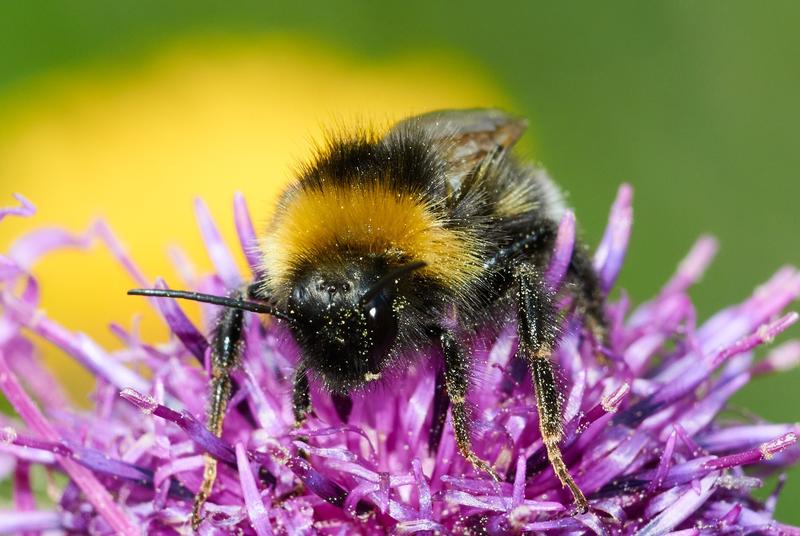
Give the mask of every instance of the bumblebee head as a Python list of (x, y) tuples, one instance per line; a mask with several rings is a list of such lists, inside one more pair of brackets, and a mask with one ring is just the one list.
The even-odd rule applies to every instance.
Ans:
[(319, 375), (328, 389), (333, 392), (346, 393), (378, 377), (390, 358), (398, 333), (397, 305), (402, 302), (399, 287), (402, 277), (414, 270), (422, 267), (425, 263), (414, 263), (397, 267), (389, 266), (380, 259), (357, 257), (349, 260), (338, 260), (334, 263), (310, 266), (296, 276), (288, 301), (288, 306), (296, 320), (292, 328), (302, 349), (306, 367)]

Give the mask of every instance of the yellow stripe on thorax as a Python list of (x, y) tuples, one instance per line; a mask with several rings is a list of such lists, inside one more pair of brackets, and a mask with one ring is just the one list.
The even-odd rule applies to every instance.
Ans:
[(477, 277), (481, 269), (479, 243), (475, 237), (466, 232), (445, 228), (442, 221), (420, 197), (395, 191), (380, 183), (361, 187), (331, 187), (321, 190), (299, 189), (291, 194), (279, 211), (271, 229), (262, 243), (265, 268), (271, 287), (280, 292), (290, 276), (292, 268), (321, 260), (320, 255), (334, 251), (367, 253), (385, 255), (391, 259), (423, 260), (429, 265), (420, 272), (460, 288)]

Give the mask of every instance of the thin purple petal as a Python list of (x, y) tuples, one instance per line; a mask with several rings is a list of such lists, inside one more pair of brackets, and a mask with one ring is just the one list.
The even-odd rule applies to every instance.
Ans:
[(716, 239), (710, 236), (702, 236), (694, 245), (686, 257), (680, 264), (676, 272), (670, 280), (664, 287), (663, 294), (673, 294), (686, 291), (687, 288), (699, 281), (716, 254), (718, 249), (718, 244)]
[(792, 432), (790, 432), (765, 443), (756, 448), (740, 453), (722, 457), (707, 461), (704, 465), (704, 469), (716, 470), (730, 467), (753, 464), (763, 460), (768, 460), (780, 452), (796, 444), (798, 440), (798, 435)]
[(660, 489), (669, 470), (677, 438), (677, 433), (674, 429), (669, 436), (661, 456), (661, 458), (655, 475), (648, 485), (647, 489), (649, 493), (653, 493)]
[(431, 492), (427, 480), (422, 472), (422, 468), (418, 459), (413, 459), (412, 464), (415, 477), (417, 483), (420, 507), (420, 516), (424, 519), (431, 519), (432, 513)]
[(9, 250), (8, 256), (19, 266), (27, 270), (34, 266), (39, 259), (59, 249), (70, 248), (87, 249), (91, 243), (92, 237), (90, 233), (82, 235), (76, 235), (58, 228), (43, 228), (31, 232), (16, 240)]
[(575, 243), (575, 217), (573, 211), (566, 211), (560, 223), (555, 243), (553, 254), (551, 258), (549, 268), (545, 278), (551, 289), (555, 290), (559, 288), (570, 264)]
[(31, 203), (23, 196), (14, 192), (13, 197), (22, 205), (18, 207), (0, 207), (0, 222), (7, 216), (12, 215), (23, 217), (29, 217), (35, 214), (36, 210), (35, 206)]
[(800, 365), (800, 340), (790, 340), (773, 349), (764, 359), (753, 367), (752, 371), (753, 375), (758, 375), (779, 372), (784, 372), (792, 369)]
[(229, 249), (225, 244), (214, 222), (206, 205), (200, 198), (195, 200), (195, 209), (197, 221), (209, 256), (218, 274), (228, 289), (237, 289), (241, 283), (241, 277), (238, 269)]
[(121, 397), (136, 405), (144, 411), (170, 421), (176, 424), (187, 433), (192, 440), (206, 452), (221, 460), (231, 464), (235, 463), (235, 455), (232, 447), (216, 437), (192, 416), (185, 412), (178, 412), (157, 403), (151, 398), (127, 387), (120, 392)]
[(714, 490), (715, 484), (719, 477), (717, 473), (712, 473), (700, 480), (700, 491), (691, 488), (684, 492), (674, 503), (637, 532), (635, 536), (655, 536), (667, 533), (679, 525), (693, 514), (709, 497)]
[(629, 185), (623, 184), (620, 188), (611, 210), (608, 226), (602, 239), (597, 248), (594, 259), (594, 264), (604, 291), (608, 292), (613, 285), (620, 271), (625, 257), (632, 224), (632, 202), (633, 190)]
[[(19, 513), (26, 512), (30, 512), (36, 510), (36, 501), (31, 487), (30, 474), (30, 464), (23, 460), (18, 460), (14, 472), (14, 485), (13, 492), (14, 510)], [(20, 531), (20, 536), (32, 536), (36, 533), (32, 531)]]
[(263, 277), (261, 270), (261, 261), (257, 237), (246, 201), (244, 197), (239, 191), (234, 194), (234, 220), (241, 248), (250, 268), (253, 277), (257, 280)]
[(0, 533), (7, 534), (27, 534), (38, 533), (49, 530), (62, 529), (62, 523), (61, 514), (51, 511), (15, 511), (10, 512), (0, 512)]
[[(208, 342), (205, 337), (194, 325), (189, 319), (174, 299), (154, 299), (155, 303), (171, 330), (175, 335), (184, 345), (189, 352), (202, 364), (204, 360), (205, 353), (209, 346)], [(159, 278), (156, 282), (156, 288), (161, 289), (169, 289), (163, 279)]]
[(93, 231), (106, 246), (115, 258), (138, 285), (144, 287), (148, 283), (147, 279), (141, 270), (133, 260), (123, 244), (119, 240), (105, 221), (101, 219), (95, 222), (93, 226)]
[(237, 443), (235, 447), (238, 470), (243, 493), (243, 497), (252, 526), (258, 536), (272, 536), (273, 532), (269, 521), (267, 508), (265, 506), (256, 484), (245, 449), (241, 443)]

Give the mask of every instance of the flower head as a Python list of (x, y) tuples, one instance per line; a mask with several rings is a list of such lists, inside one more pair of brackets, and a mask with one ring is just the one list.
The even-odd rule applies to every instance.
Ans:
[[(219, 459), (219, 475), (200, 530), (205, 533), (288, 534), (481, 533), (497, 535), (533, 531), (654, 535), (680, 530), (692, 535), (722, 531), (799, 533), (772, 519), (779, 489), (763, 502), (749, 494), (765, 474), (783, 471), (798, 459), (798, 425), (766, 423), (757, 419), (719, 420), (728, 399), (755, 376), (787, 369), (800, 361), (800, 341), (782, 343), (756, 363), (752, 352), (796, 322), (797, 314), (782, 312), (800, 293), (800, 271), (785, 267), (741, 304), (724, 309), (699, 325), (686, 289), (700, 278), (716, 249), (713, 238), (701, 238), (657, 297), (633, 308), (625, 294), (606, 305), (610, 326), (608, 346), (600, 356), (583, 334), (580, 318), (566, 314), (556, 355), (565, 388), (563, 453), (571, 471), (591, 503), (590, 513), (574, 515), (571, 499), (549, 467), (539, 433), (532, 384), (515, 362), (516, 343), (513, 325), (496, 337), (479, 337), (472, 348), (477, 369), (470, 395), (476, 421), (474, 449), (507, 477), (499, 484), (476, 472), (458, 453), (449, 420), (437, 452), (428, 453), (428, 440), (434, 395), (434, 356), (355, 397), (349, 422), (342, 422), (328, 393), (313, 391), (315, 414), (300, 430), (294, 426), (289, 393), (297, 349), (281, 322), (248, 317), (244, 355), (221, 439), (215, 437), (203, 426), (209, 353), (206, 333), (215, 315), (214, 305), (202, 306), (207, 326), (195, 326), (173, 300), (152, 300), (173, 335), (158, 345), (115, 323), (111, 327), (125, 347), (110, 353), (83, 334), (71, 332), (38, 308), (39, 287), (30, 270), (37, 259), (58, 247), (84, 247), (97, 238), (109, 248), (139, 287), (151, 285), (106, 225), (99, 221), (82, 237), (51, 229), (21, 238), (0, 261), (0, 286), (3, 314), (0, 318), (0, 386), (20, 418), (3, 422), (0, 451), (15, 463), (1, 465), (15, 489), (15, 511), (0, 514), (0, 530), (32, 532), (56, 528), (96, 534), (187, 533), (193, 493), (201, 481), (205, 452)], [(95, 375), (94, 409), (87, 411), (71, 408), (56, 379), (40, 364), (31, 335), (53, 342)], [(216, 273), (198, 277), (186, 266), (179, 266), (186, 286), (218, 295), (246, 280), (201, 201), (196, 215)], [(611, 291), (624, 260), (632, 220), (630, 187), (623, 186), (612, 209), (609, 226), (594, 259), (604, 290)], [(54, 510), (39, 509), (29, 481), (32, 463), (68, 475), (65, 487), (48, 491), (59, 504)], [(563, 220), (546, 280), (558, 289), (574, 244), (574, 219), (570, 213)], [(243, 197), (235, 197), (235, 222), (243, 252), (256, 278), (260, 269), (255, 234)], [(0, 210), (0, 215), (32, 215), (33, 207), (21, 197), (22, 207)]]

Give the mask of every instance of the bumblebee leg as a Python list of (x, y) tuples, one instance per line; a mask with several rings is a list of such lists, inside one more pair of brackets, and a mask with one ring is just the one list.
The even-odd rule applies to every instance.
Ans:
[(292, 400), (296, 428), (302, 425), (311, 410), (310, 389), (306, 372), (300, 368), (295, 372)]
[(567, 273), (567, 283), (574, 288), (573, 294), (578, 308), (583, 314), (585, 318), (586, 326), (600, 343), (605, 343), (607, 327), (604, 308), (604, 295), (602, 290), (589, 253), (582, 244), (576, 244)]
[[(209, 391), (207, 415), (207, 429), (217, 437), (221, 435), (225, 413), (231, 395), (232, 387), (231, 371), (239, 364), (242, 343), (243, 311), (238, 309), (224, 308), (220, 314), (212, 341), (212, 375)], [(191, 521), (192, 526), (195, 531), (202, 521), (201, 511), (213, 488), (217, 473), (217, 460), (209, 454), (205, 454), (203, 480), (194, 500)]]
[(440, 336), (445, 362), (445, 384), (448, 396), (452, 404), (452, 421), (456, 439), (456, 443), (460, 452), (475, 468), (486, 472), (496, 481), (500, 480), (499, 476), (489, 463), (477, 456), (472, 450), (471, 437), (471, 420), (466, 402), (466, 393), (469, 381), (469, 361), (462, 348), (450, 332), (443, 331)]
[(336, 412), (338, 416), (342, 421), (343, 423), (347, 424), (352, 410), (353, 404), (352, 397), (345, 395), (333, 394), (331, 398)]
[(562, 428), (561, 397), (556, 384), (553, 365), (550, 359), (556, 336), (556, 313), (550, 294), (536, 272), (523, 272), (518, 273), (519, 289), (519, 316), (518, 320), (519, 340), (519, 351), (530, 367), (535, 387), (540, 430), (549, 461), (562, 485), (571, 489), (577, 509), (582, 512), (587, 510), (588, 502), (567, 468), (558, 445), (562, 438), (563, 432)]
[[(310, 395), (310, 388), (306, 372), (301, 366), (295, 372), (292, 397), (292, 404), (294, 417), (295, 421), (294, 425), (297, 429), (302, 426), (312, 409)], [(304, 459), (309, 460), (309, 453), (304, 449), (299, 449), (298, 456)], [(308, 443), (309, 439), (306, 435), (300, 435), (296, 437), (300, 441)]]
[[(566, 275), (566, 281), (577, 308), (584, 313), (586, 324), (598, 341), (604, 342), (606, 333), (605, 315), (603, 306), (605, 297), (594, 269), (591, 256), (583, 244), (576, 243)], [(537, 231), (520, 237), (515, 241), (502, 249), (492, 258), (485, 262), (486, 268), (502, 265), (515, 258), (524, 257), (538, 266), (547, 266), (557, 239), (558, 227), (550, 220), (540, 220), (534, 226)]]
[(428, 451), (430, 455), (435, 455), (440, 444), (450, 400), (447, 393), (445, 382), (445, 375), (443, 370), (439, 369), (436, 374), (434, 395), (432, 407), (432, 418), (428, 441)]

